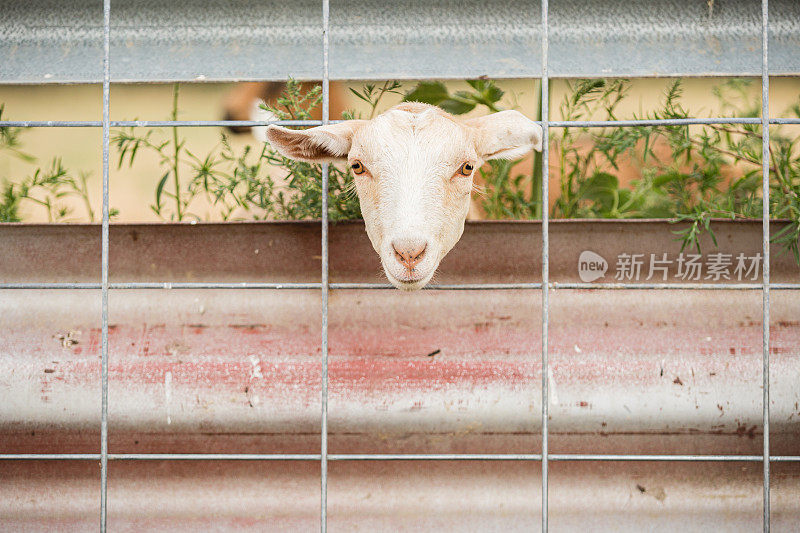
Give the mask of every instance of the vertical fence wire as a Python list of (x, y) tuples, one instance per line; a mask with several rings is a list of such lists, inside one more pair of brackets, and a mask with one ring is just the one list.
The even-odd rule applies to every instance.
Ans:
[(109, 258), (109, 148), (110, 110), (110, 0), (104, 0), (103, 7), (103, 90), (102, 149), (103, 160), (102, 193), (103, 198), (101, 236), (101, 339), (101, 459), (100, 531), (105, 533), (107, 526), (107, 489), (108, 467), (108, 297), (109, 285), (108, 280)]
[[(328, 238), (328, 209), (329, 167), (327, 163), (322, 165), (321, 245), (322, 251), (321, 283), (322, 303), (322, 340), (321, 350), (322, 368), (321, 391), (321, 439), (320, 458), (321, 484), (320, 531), (325, 533), (327, 529), (327, 501), (328, 447), (327, 437), (328, 393), (328, 294), (329, 290), (328, 279), (329, 261)], [(323, 29), (322, 34), (322, 125), (328, 124), (329, 118), (329, 72), (328, 68), (329, 36), (329, 0), (322, 0)]]
[(541, 411), (542, 423), (542, 450), (541, 479), (542, 499), (541, 503), (542, 511), (542, 531), (546, 533), (548, 529), (548, 449), (549, 385), (548, 339), (549, 321), (549, 136), (549, 80), (548, 65), (549, 43), (548, 14), (549, 7), (548, 0), (541, 0), (541, 53), (542, 71), (541, 82), (542, 153), (542, 192), (541, 196), (542, 230), (542, 324), (541, 367), (542, 407)]
[(762, 401), (763, 415), (763, 531), (770, 532), (770, 445), (769, 441), (770, 385), (769, 351), (770, 339), (770, 289), (769, 285), (770, 275), (770, 176), (769, 117), (769, 75), (768, 52), (768, 0), (762, 0), (762, 63), (761, 67), (762, 87), (762, 108), (761, 112), (762, 138), (762, 248), (763, 257), (762, 300), (762, 364), (763, 396)]

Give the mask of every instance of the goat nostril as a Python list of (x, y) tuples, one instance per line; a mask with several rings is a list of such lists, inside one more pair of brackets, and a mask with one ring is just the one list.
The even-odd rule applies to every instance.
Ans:
[(424, 257), (427, 245), (426, 241), (421, 243), (412, 241), (411, 242), (393, 241), (392, 246), (396, 259), (408, 269), (413, 269)]

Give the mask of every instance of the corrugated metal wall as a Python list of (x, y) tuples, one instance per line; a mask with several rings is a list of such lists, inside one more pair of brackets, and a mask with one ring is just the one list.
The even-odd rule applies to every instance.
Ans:
[[(115, 4), (111, 20), (111, 81), (284, 80), (288, 76), (303, 79), (320, 79), (321, 67), (318, 38), (321, 16), (318, 1), (185, 0), (180, 2), (133, 0)], [(541, 74), (539, 4), (520, 0), (505, 2), (435, 0), (421, 1), (344, 0), (331, 3), (330, 79), (468, 78), (484, 75), (495, 78), (537, 77)], [(760, 71), (760, 4), (749, 0), (555, 0), (550, 5), (550, 77), (717, 75), (758, 75)], [(7, 0), (0, 4), (0, 83), (99, 82), (102, 78), (102, 3), (95, 0), (33, 0), (22, 2)], [(800, 3), (794, 0), (770, 1), (770, 72), (774, 75), (800, 74)]]

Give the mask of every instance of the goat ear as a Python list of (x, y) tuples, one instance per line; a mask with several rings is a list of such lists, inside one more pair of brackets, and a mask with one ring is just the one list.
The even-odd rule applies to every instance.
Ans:
[(272, 124), (267, 128), (266, 135), (268, 141), (278, 152), (288, 158), (301, 161), (316, 163), (323, 163), (346, 159), (350, 150), (353, 133), (367, 121), (361, 120), (351, 120), (340, 123), (316, 127), (305, 130), (292, 130)]
[(542, 146), (542, 129), (540, 125), (514, 110), (506, 110), (482, 117), (466, 120), (465, 124), (478, 130), (475, 140), (477, 153), (483, 160), (498, 159), (512, 159), (523, 157), (533, 149), (541, 152)]

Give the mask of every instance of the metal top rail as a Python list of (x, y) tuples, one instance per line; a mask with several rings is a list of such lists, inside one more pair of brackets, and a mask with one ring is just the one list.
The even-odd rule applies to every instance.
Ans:
[[(279, 0), (226, 0), (182, 0), (178, 3), (129, 0), (115, 4), (111, 30), (112, 80), (125, 82), (283, 80), (288, 72), (300, 79), (320, 79), (319, 0), (295, 0), (289, 9)], [(338, 0), (333, 3), (330, 21), (330, 79), (415, 79), (432, 77), (462, 79), (485, 75), (495, 78), (538, 78), (543, 65), (538, 53), (542, 25), (539, 3), (526, 0), (487, 1), (481, 0), (413, 0), (392, 3), (389, 10), (384, 0)], [(655, 76), (760, 76), (761, 20), (754, 0), (675, 0), (663, 1), (597, 0), (560, 0), (549, 7), (550, 55), (548, 68), (552, 77)], [(33, 0), (22, 2), (4, 2), (0, 33), (0, 83), (101, 82), (103, 21), (96, 2), (68, 0)], [(769, 36), (775, 52), (769, 56), (773, 75), (800, 74), (796, 51), (800, 46), (800, 4), (794, 0), (772, 0), (774, 21)]]

